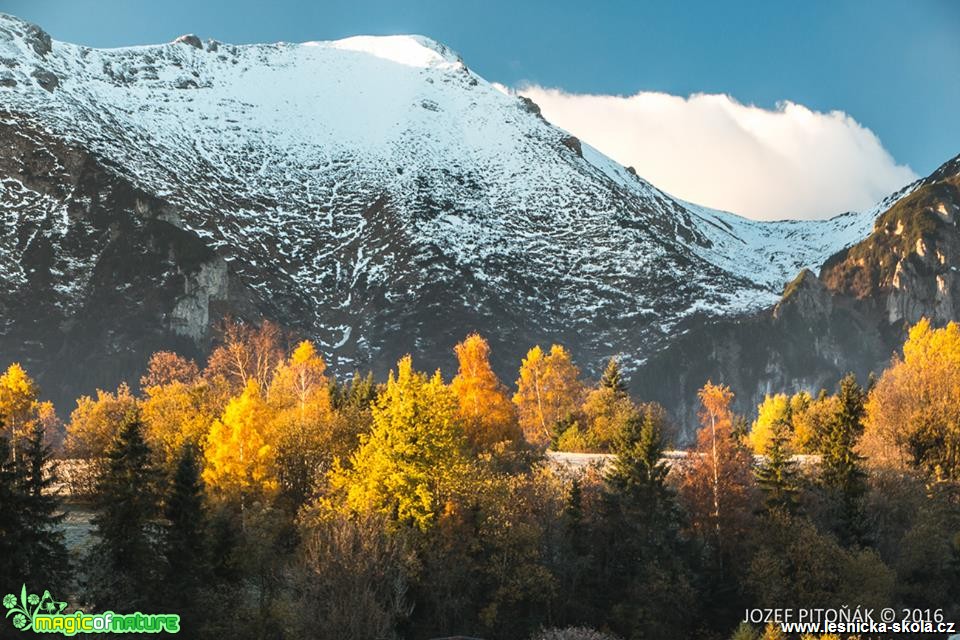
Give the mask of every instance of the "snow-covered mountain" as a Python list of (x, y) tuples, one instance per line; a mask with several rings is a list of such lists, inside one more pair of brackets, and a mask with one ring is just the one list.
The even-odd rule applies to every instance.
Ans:
[(33, 25), (0, 13), (0, 214), (3, 224), (0, 240), (0, 359), (30, 359), (64, 393), (134, 375), (152, 348), (169, 345), (204, 350), (212, 322), (224, 314), (268, 317), (317, 340), (337, 371), (385, 365), (408, 351), (424, 366), (447, 365), (452, 345), (473, 329), (490, 337), (502, 373), (512, 372), (524, 350), (537, 342), (569, 345), (583, 368), (593, 372), (609, 355), (620, 354), (629, 368), (638, 366), (664, 346), (682, 322), (752, 313), (776, 303), (788, 280), (870, 234), (875, 216), (913, 188), (909, 187), (868, 212), (847, 213), (826, 221), (758, 222), (677, 200), (543, 119), (534, 103), (503, 92), (470, 70), (452, 50), (421, 36), (357, 37), (329, 42), (236, 46), (186, 35), (169, 44), (105, 50), (58, 42)]

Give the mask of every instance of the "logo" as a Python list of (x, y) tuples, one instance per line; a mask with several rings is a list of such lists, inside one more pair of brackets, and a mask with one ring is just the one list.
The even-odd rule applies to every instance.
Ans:
[(109, 611), (98, 614), (86, 614), (81, 611), (69, 614), (63, 614), (68, 603), (55, 600), (47, 589), (41, 597), (34, 593), (28, 593), (25, 584), (21, 589), (19, 599), (13, 594), (8, 594), (3, 597), (2, 604), (7, 609), (6, 618), (12, 618), (12, 624), (17, 630), (39, 633), (53, 633), (68, 636), (90, 633), (178, 633), (180, 629), (180, 616), (175, 614), (145, 614), (138, 612), (127, 614), (119, 614)]

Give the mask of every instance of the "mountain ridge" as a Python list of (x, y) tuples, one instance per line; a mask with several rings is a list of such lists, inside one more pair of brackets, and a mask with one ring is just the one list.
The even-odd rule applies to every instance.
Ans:
[[(149, 349), (170, 345), (198, 354), (209, 347), (214, 322), (228, 314), (250, 319), (268, 317), (316, 341), (338, 374), (372, 366), (379, 372), (408, 351), (429, 367), (449, 364), (451, 346), (471, 330), (489, 335), (501, 374), (509, 376), (525, 349), (536, 343), (565, 342), (589, 375), (610, 355), (620, 356), (628, 370), (637, 370), (692, 322), (761, 312), (776, 303), (787, 281), (870, 234), (875, 216), (920, 184), (909, 185), (867, 212), (842, 214), (826, 221), (758, 222), (684, 202), (663, 192), (542, 118), (530, 101), (507, 95), (471, 71), (448, 47), (419, 36), (361, 37), (314, 43), (235, 46), (187, 35), (164, 45), (101, 50), (58, 42), (33, 25), (0, 14), (0, 142), (14, 152), (0, 174), (5, 234), (0, 240), (0, 269), (14, 290), (0, 296), (6, 339), (0, 339), (0, 358), (31, 360), (26, 345), (41, 345), (47, 353), (34, 364), (65, 399), (76, 392), (78, 373), (50, 372), (52, 359), (70, 345), (75, 369), (100, 360), (98, 349), (123, 362), (96, 384), (137, 376)], [(81, 331), (92, 302), (129, 310)], [(51, 298), (42, 329), (25, 314), (32, 294)], [(142, 327), (116, 326), (124, 317)]]

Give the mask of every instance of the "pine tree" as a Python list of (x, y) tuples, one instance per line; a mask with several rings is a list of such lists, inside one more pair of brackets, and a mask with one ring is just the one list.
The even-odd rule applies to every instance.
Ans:
[(159, 510), (156, 494), (156, 479), (151, 462), (151, 452), (143, 437), (143, 426), (137, 419), (124, 426), (108, 449), (106, 465), (97, 485), (96, 496), (97, 514), (93, 520), (98, 540), (92, 551), (91, 565), (98, 570), (94, 578), (94, 590), (95, 604), (134, 610), (149, 601), (156, 574), (156, 520)]
[(608, 362), (600, 380), (600, 386), (611, 390), (618, 396), (622, 397), (627, 395), (627, 388), (622, 376), (622, 372), (617, 358), (611, 357)]
[(594, 557), (590, 539), (590, 530), (584, 514), (582, 485), (580, 478), (573, 478), (560, 520), (561, 526), (560, 551), (556, 560), (554, 571), (560, 581), (561, 617), (567, 621), (574, 622), (589, 619), (593, 614), (591, 602), (594, 583), (593, 569)]
[(376, 399), (377, 391), (372, 372), (368, 372), (367, 376), (361, 376), (359, 372), (355, 371), (351, 379), (347, 383), (341, 384), (332, 378), (329, 384), (332, 408), (340, 412), (346, 408), (353, 408), (361, 410), (368, 409)]
[(50, 463), (52, 456), (50, 448), (45, 442), (45, 431), (41, 422), (34, 422), (24, 443), (21, 476), (23, 531), (30, 544), (22, 551), (26, 557), (29, 569), (25, 579), (28, 584), (45, 584), (51, 588), (64, 587), (69, 577), (69, 557), (60, 525), (64, 517), (61, 511), (59, 499), (50, 493), (50, 487), (55, 483), (54, 468)]
[(755, 472), (758, 486), (762, 489), (765, 495), (765, 505), (767, 510), (782, 509), (794, 514), (798, 511), (799, 475), (796, 462), (792, 457), (788, 449), (789, 433), (789, 425), (781, 421), (773, 425), (765, 453), (765, 459)]
[(164, 531), (163, 546), (166, 563), (166, 576), (163, 583), (171, 609), (179, 612), (186, 623), (184, 628), (192, 628), (188, 621), (196, 615), (194, 603), (209, 574), (207, 555), (206, 525), (207, 521), (203, 498), (203, 489), (197, 455), (192, 446), (186, 446), (182, 451), (165, 504), (164, 513), (167, 522)]
[(833, 505), (833, 527), (842, 543), (847, 545), (862, 543), (866, 532), (863, 520), (863, 498), (866, 492), (865, 475), (862, 466), (862, 457), (856, 451), (856, 446), (863, 432), (865, 393), (851, 373), (841, 380), (838, 393), (839, 407), (836, 414), (830, 422), (821, 447), (821, 480)]

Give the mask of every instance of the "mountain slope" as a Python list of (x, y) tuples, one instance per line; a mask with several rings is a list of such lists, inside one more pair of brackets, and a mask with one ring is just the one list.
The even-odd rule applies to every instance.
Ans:
[(805, 269), (786, 289), (777, 305), (758, 313), (688, 325), (668, 347), (651, 357), (633, 381), (649, 397), (668, 405), (685, 425), (695, 424), (695, 391), (707, 379), (729, 384), (737, 394), (739, 412), (752, 413), (765, 394), (806, 390), (815, 394), (823, 387), (831, 391), (844, 373), (855, 372), (864, 384), (870, 372), (879, 373), (902, 344), (909, 328), (924, 316), (940, 325), (960, 317), (960, 155), (911, 187), (911, 192), (884, 210), (876, 219), (872, 232), (859, 242), (828, 258), (816, 274)]
[(637, 368), (689, 323), (757, 311), (776, 302), (785, 282), (869, 234), (875, 214), (910, 190), (899, 193), (875, 211), (839, 216), (828, 221), (760, 223), (678, 201), (542, 119), (531, 102), (505, 94), (469, 70), (451, 50), (422, 36), (360, 37), (333, 42), (236, 46), (186, 36), (165, 45), (99, 50), (53, 41), (39, 28), (0, 14), (0, 143), (5, 147), (2, 170), (0, 272), (7, 285), (0, 294), (0, 360), (26, 359), (58, 399), (137, 375), (150, 349), (166, 344), (198, 354), (209, 346), (211, 324), (226, 313), (254, 319), (265, 316), (314, 339), (339, 373), (373, 364), (381, 370), (409, 351), (425, 366), (448, 365), (453, 343), (473, 329), (490, 336), (500, 373), (511, 376), (524, 350), (536, 342), (564, 342), (589, 372), (610, 354), (622, 354), (628, 368)]

